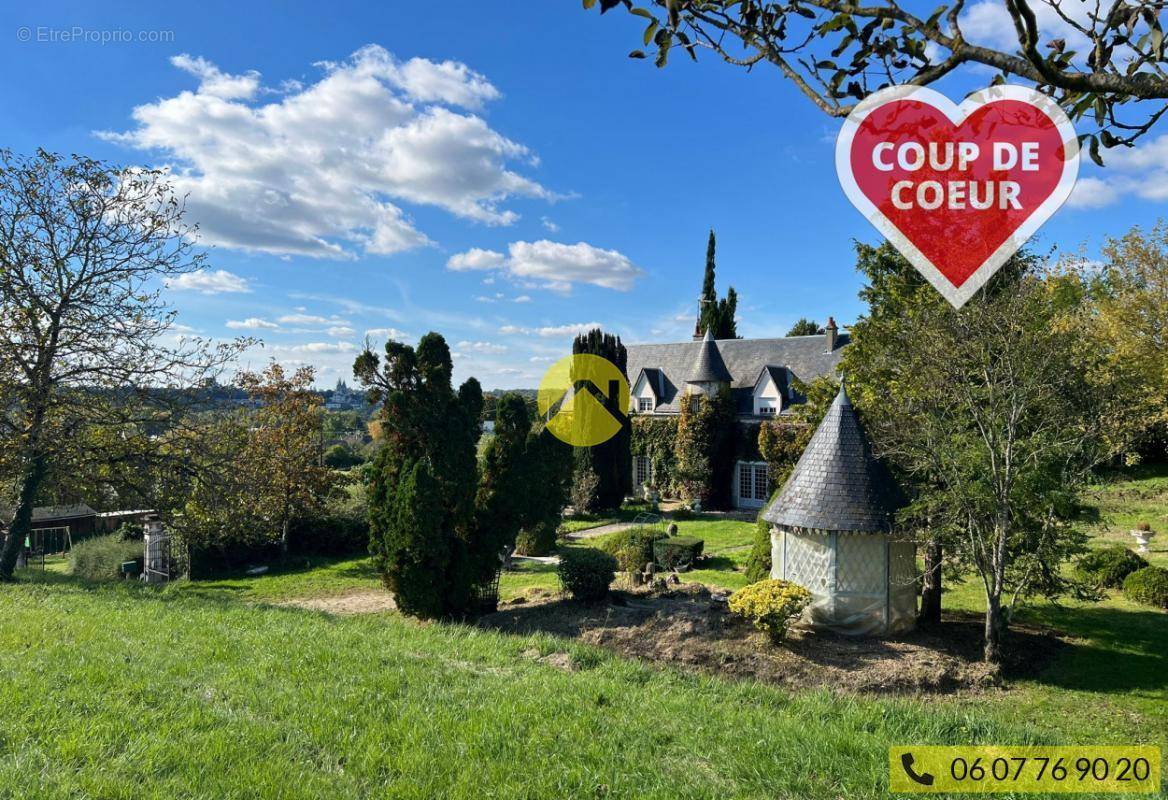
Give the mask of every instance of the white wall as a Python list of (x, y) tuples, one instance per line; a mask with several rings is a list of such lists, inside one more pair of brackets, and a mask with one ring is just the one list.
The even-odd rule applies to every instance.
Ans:
[(761, 416), (763, 407), (769, 407), (774, 409), (775, 417), (783, 410), (783, 400), (776, 385), (769, 374), (765, 374), (755, 385), (753, 400), (753, 413)]

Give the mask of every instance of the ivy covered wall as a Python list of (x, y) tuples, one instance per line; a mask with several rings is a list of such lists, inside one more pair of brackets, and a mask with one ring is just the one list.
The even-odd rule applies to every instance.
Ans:
[[(685, 495), (679, 463), (678, 433), (680, 416), (662, 416), (632, 415), (631, 453), (634, 457), (645, 456), (650, 458), (653, 483), (664, 497), (680, 497)], [(733, 425), (732, 446), (722, 450), (722, 458), (715, 451), (707, 454), (711, 461), (710, 475), (705, 486), (699, 489), (704, 497), (717, 498), (731, 490), (734, 462), (739, 460), (754, 461), (766, 460), (759, 452), (759, 439), (760, 423), (735, 421)], [(718, 479), (722, 486), (711, 485)], [(723, 505), (730, 501), (725, 497)]]
[(631, 452), (634, 457), (645, 456), (650, 458), (653, 482), (663, 495), (673, 497), (679, 495), (679, 480), (677, 472), (677, 459), (675, 449), (679, 418), (675, 416), (641, 416), (633, 415), (632, 420)]

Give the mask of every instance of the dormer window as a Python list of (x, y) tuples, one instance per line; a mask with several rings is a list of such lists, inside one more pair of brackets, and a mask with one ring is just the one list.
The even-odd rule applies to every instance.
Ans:
[(653, 402), (652, 398), (646, 397), (639, 397), (637, 410), (642, 413), (651, 412), (653, 411)]
[(777, 413), (776, 408), (772, 405), (759, 405), (758, 410), (758, 414), (762, 416), (773, 416)]

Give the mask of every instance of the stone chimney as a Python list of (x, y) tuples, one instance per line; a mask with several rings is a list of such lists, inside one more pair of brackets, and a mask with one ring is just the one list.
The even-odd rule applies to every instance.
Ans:
[(826, 345), (826, 352), (833, 352), (836, 346), (838, 334), (838, 328), (833, 317), (829, 316), (828, 322), (825, 327)]

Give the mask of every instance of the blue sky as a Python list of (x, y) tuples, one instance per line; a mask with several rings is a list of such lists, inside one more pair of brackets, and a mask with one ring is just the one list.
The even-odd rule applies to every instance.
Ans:
[[(534, 386), (548, 361), (567, 352), (572, 330), (597, 321), (632, 342), (681, 340), (691, 332), (709, 228), (718, 231), (719, 291), (733, 284), (740, 294), (739, 333), (750, 336), (782, 335), (799, 316), (850, 322), (861, 310), (850, 242), (879, 237), (845, 198), (833, 173), (832, 150), (836, 125), (769, 69), (745, 73), (706, 57), (694, 65), (677, 54), (665, 70), (625, 57), (639, 42), (640, 25), (626, 14), (583, 12), (577, 0), (556, 2), (334, 3), (203, 3), (195, 5), (104, 3), (9, 5), (0, 13), (3, 145), (21, 152), (40, 147), (127, 163), (172, 166), (209, 246), (210, 272), (170, 291), (183, 325), (206, 336), (257, 335), (266, 343), (247, 357), (253, 367), (269, 359), (316, 364), (324, 386), (347, 374), (363, 338), (441, 331), (455, 349), (458, 378), (474, 374), (489, 388)], [(1105, 172), (1085, 166), (1083, 190), (1042, 229), (1040, 246), (1094, 254), (1105, 236), (1153, 223), (1168, 199), (1168, 126)], [(1001, 34), (995, 1), (973, 3), (971, 22), (990, 40)], [(986, 74), (969, 70), (936, 87), (958, 100)]]

